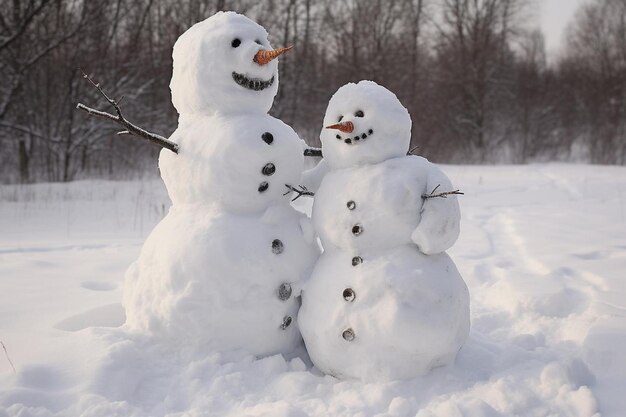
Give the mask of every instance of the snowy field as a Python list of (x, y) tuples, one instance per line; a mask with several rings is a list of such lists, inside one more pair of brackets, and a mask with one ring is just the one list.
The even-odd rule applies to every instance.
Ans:
[(289, 358), (275, 356), (257, 360), (240, 352), (217, 354), (208, 351), (205, 359), (188, 363), (174, 351), (162, 351), (141, 340), (127, 337), (119, 327), (125, 321), (120, 299), (124, 271), (138, 255), (143, 239), (167, 211), (169, 202), (161, 181), (119, 182), (92, 181), (24, 186), (0, 186), (0, 338), (7, 351), (0, 350), (0, 416), (352, 416), (625, 416), (626, 405), (626, 168), (552, 164), (544, 165), (488, 167), (443, 166), (453, 183), (467, 194), (460, 199), (463, 216), (461, 238), (450, 252), (471, 291), (472, 329), (469, 338), (453, 366), (438, 369), (426, 377), (404, 382), (365, 384), (355, 381), (339, 381), (314, 370), (304, 352)]

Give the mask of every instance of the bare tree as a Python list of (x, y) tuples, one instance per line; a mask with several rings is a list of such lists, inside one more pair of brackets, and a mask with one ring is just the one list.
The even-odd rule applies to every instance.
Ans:
[(439, 28), (438, 61), (442, 71), (441, 88), (449, 93), (449, 133), (465, 153), (469, 152), (480, 160), (485, 160), (489, 151), (503, 142), (509, 132), (505, 117), (499, 118), (497, 113), (502, 101), (512, 100), (511, 64), (513, 63), (513, 55), (509, 44), (511, 37), (517, 34), (519, 22), (516, 18), (521, 9), (522, 3), (518, 0), (444, 0), (443, 11), (443, 22)]
[[(370, 78), (395, 92), (411, 113), (413, 124), (411, 149), (439, 162), (525, 162), (540, 159), (575, 158), (602, 163), (626, 163), (626, 3), (622, 0), (592, 0), (579, 12), (568, 33), (568, 45), (557, 65), (547, 65), (542, 35), (526, 28), (525, 12), (538, 4), (521, 0), (271, 0), (114, 0), (107, 2), (76, 0), (0, 0), (0, 177), (2, 181), (66, 181), (87, 176), (121, 177), (156, 172), (156, 149), (145, 142), (118, 138), (119, 125), (75, 111), (76, 103), (110, 106), (82, 77), (78, 67), (97, 77), (115, 103), (121, 103), (126, 120), (166, 136), (176, 128), (177, 115), (170, 101), (171, 54), (174, 41), (193, 24), (223, 9), (243, 12), (267, 28), (274, 46), (295, 45), (294, 51), (280, 60), (280, 90), (271, 113), (291, 125), (312, 145), (317, 146), (324, 112), (331, 95), (344, 83)], [(115, 118), (115, 107), (108, 109)]]
[(570, 29), (567, 53), (562, 65), (574, 68), (579, 75), (578, 82), (573, 86), (578, 104), (579, 117), (586, 122), (579, 128), (588, 132), (585, 139), (592, 161), (600, 163), (626, 163), (626, 3), (621, 0), (597, 0), (581, 9)]

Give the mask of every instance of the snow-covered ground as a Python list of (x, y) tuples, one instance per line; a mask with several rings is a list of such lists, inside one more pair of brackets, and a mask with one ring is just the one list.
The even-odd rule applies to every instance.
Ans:
[(340, 381), (315, 371), (304, 353), (288, 358), (277, 356), (257, 360), (240, 352), (207, 353), (205, 358), (189, 362), (175, 350), (163, 351), (140, 339), (127, 337), (118, 327), (125, 321), (120, 290), (125, 269), (137, 256), (143, 240), (167, 210), (169, 202), (161, 181), (125, 182), (86, 181), (67, 184), (42, 184), (27, 186), (0, 186), (0, 338), (7, 350), (0, 350), (0, 417), (9, 416), (336, 416), (623, 416), (626, 407), (626, 168), (552, 164), (544, 165), (490, 167), (443, 166), (453, 183), (467, 194), (460, 198), (463, 216), (461, 237), (450, 253), (471, 289), (472, 331), (454, 366), (437, 369), (426, 377), (403, 382), (365, 384), (355, 381)]

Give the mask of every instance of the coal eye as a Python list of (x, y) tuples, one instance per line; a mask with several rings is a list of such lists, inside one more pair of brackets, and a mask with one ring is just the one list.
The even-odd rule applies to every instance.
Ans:
[(256, 41), (255, 39), (255, 43), (260, 44), (258, 45), (262, 45), (262, 42), (261, 41), (257, 39)]
[(236, 48), (240, 46), (241, 42), (242, 41), (238, 38), (236, 38), (231, 42), (231, 46), (234, 48)]
[(359, 110), (355, 113), (355, 117), (364, 117), (364, 115), (363, 111)]
[(341, 115), (340, 117), (339, 115), (338, 122), (341, 122), (342, 118), (343, 120), (343, 115)]

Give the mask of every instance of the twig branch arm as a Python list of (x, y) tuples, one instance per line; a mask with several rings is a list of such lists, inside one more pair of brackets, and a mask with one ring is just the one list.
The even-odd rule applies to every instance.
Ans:
[(283, 194), (284, 196), (290, 193), (291, 192), (298, 194), (290, 201), (294, 201), (303, 196), (313, 197), (316, 194), (313, 192), (308, 190), (306, 186), (298, 185), (299, 189), (291, 185), (287, 184), (284, 185), (287, 187), (288, 191)]
[(1, 345), (4, 351), (6, 358), (8, 361), (15, 375), (16, 373), (16, 369), (9, 355), (6, 347), (2, 341), (0, 341), (0, 345)]
[(83, 77), (88, 80), (109, 103), (115, 110), (117, 115), (91, 108), (81, 103), (77, 104), (77, 109), (84, 111), (89, 115), (98, 117), (110, 120), (124, 127), (126, 129), (119, 134), (128, 134), (140, 137), (156, 144), (175, 153), (179, 152), (179, 145), (162, 136), (149, 132), (127, 120), (123, 115), (118, 101), (110, 98), (102, 89), (99, 84), (94, 82), (88, 75), (83, 72)]
[(304, 156), (313, 157), (323, 157), (321, 148), (315, 148), (309, 147), (311, 148), (306, 148), (304, 151)]
[(432, 198), (447, 198), (447, 196), (452, 195), (464, 195), (464, 193), (458, 190), (443, 192), (435, 194), (436, 190), (441, 186), (437, 185), (431, 192), (430, 194), (424, 194), (422, 195), (422, 199), (426, 200)]

